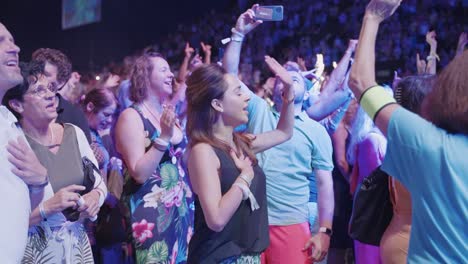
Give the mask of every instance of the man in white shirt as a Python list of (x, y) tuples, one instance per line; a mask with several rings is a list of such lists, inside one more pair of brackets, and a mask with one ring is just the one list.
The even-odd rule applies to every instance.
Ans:
[[(47, 171), (39, 162), (37, 158), (25, 140), (23, 132), (16, 125), (17, 120), (14, 116), (3, 104), (0, 108), (0, 210), (2, 214), (0, 221), (0, 262), (9, 264), (12, 263), (19, 263), (22, 259), (27, 241), (27, 233), (31, 209), (30, 194), (27, 187), (37, 188), (47, 181)], [(2, 99), (7, 90), (21, 83), (23, 79), (21, 75), (18, 61), (19, 47), (15, 45), (13, 37), (3, 24), (0, 22), (0, 99)]]

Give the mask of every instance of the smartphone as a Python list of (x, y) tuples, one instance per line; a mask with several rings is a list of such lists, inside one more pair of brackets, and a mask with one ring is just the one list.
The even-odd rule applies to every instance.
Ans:
[(281, 5), (273, 5), (271, 6), (259, 6), (254, 10), (255, 12), (255, 19), (259, 20), (268, 21), (282, 21), (283, 19), (283, 6)]

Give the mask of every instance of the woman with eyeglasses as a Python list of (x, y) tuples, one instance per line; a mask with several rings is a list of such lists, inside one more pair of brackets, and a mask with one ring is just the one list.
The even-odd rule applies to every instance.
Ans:
[(30, 186), (32, 212), (30, 216), (30, 228), (28, 234), (28, 242), (22, 263), (94, 263), (89, 242), (81, 221), (87, 218), (95, 218), (107, 194), (107, 190), (98, 172), (92, 172), (95, 180), (93, 185), (89, 186), (89, 192), (78, 194), (86, 189), (84, 185), (86, 176), (83, 165), (83, 157), (86, 157), (96, 165), (96, 160), (84, 134), (78, 127), (70, 124), (62, 124), (53, 122), (57, 117), (57, 100), (55, 95), (57, 88), (48, 81), (44, 74), (44, 63), (34, 61), (28, 64), (21, 65), (22, 74), (24, 79), (23, 83), (8, 91), (2, 101), (18, 119), (28, 142), (42, 164), (46, 167), (48, 174), (48, 179), (42, 184)]
[(186, 263), (188, 243), (191, 236), (193, 212), (191, 204), (192, 193), (189, 186), (188, 180), (181, 163), (186, 143), (185, 134), (176, 118), (174, 107), (170, 105), (170, 97), (172, 93), (172, 83), (174, 76), (166, 60), (159, 54), (152, 51), (147, 51), (137, 59), (132, 70), (131, 76), (130, 99), (135, 103), (122, 112), (118, 119), (116, 126), (116, 146), (122, 157), (125, 166), (124, 173), (126, 178), (122, 197), (129, 210), (129, 223), (131, 223), (132, 243), (135, 248), (137, 263)]

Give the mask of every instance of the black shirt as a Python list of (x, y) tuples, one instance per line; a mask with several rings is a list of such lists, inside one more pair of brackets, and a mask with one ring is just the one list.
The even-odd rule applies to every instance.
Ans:
[[(242, 201), (239, 207), (221, 232), (212, 231), (207, 225), (205, 219), (204, 214), (197, 196), (195, 196), (195, 219), (194, 234), (189, 245), (188, 259), (187, 263), (193, 264), (200, 263), (218, 263), (227, 258), (244, 254), (258, 254), (264, 251), (269, 244), (269, 237), (267, 207), (266, 196), (266, 179), (262, 169), (258, 165), (254, 165), (254, 170), (255, 176), (250, 187), (251, 192), (253, 193), (260, 207), (259, 209), (252, 212), (249, 200)], [(214, 148), (221, 165), (220, 172), (221, 191), (223, 196), (229, 190), (240, 173), (230, 155), (222, 150)]]
[(78, 107), (72, 104), (61, 96), (61, 95), (57, 93), (58, 103), (57, 111), (58, 115), (57, 120), (56, 118), (56, 123), (70, 123), (79, 127), (84, 133), (90, 144), (91, 142), (91, 138), (89, 125), (85, 116), (84, 112)]

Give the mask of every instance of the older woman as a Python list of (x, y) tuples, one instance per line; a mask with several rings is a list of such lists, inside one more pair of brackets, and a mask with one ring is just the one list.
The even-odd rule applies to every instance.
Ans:
[(183, 168), (181, 164), (181, 158), (185, 148), (185, 134), (178, 123), (172, 106), (164, 106), (169, 102), (172, 91), (172, 82), (174, 77), (167, 62), (160, 54), (151, 51), (147, 51), (135, 61), (131, 77), (131, 99), (134, 103), (131, 107), (123, 111), (119, 117), (116, 127), (116, 148), (121, 153), (125, 166), (126, 182), (124, 186), (123, 198), (129, 208), (133, 239), (133, 243), (135, 247), (137, 263), (182, 263), (186, 261), (188, 242), (191, 236), (192, 217), (193, 211), (190, 206), (192, 194)]
[[(48, 170), (49, 181), (41, 187), (32, 189), (32, 206), (33, 210), (30, 217), (30, 226), (28, 243), (22, 263), (93, 263), (90, 245), (81, 221), (86, 218), (94, 218), (103, 202), (107, 192), (105, 185), (98, 172), (92, 171), (95, 179), (94, 186), (82, 186), (86, 181), (83, 164), (82, 157), (86, 157), (96, 165), (96, 160), (84, 134), (79, 128), (73, 125), (54, 123), (57, 113), (56, 87), (50, 84), (44, 74), (44, 63), (34, 62), (22, 65), (22, 74), (25, 80), (22, 84), (8, 91), (4, 98), (4, 102), (18, 118), (28, 141), (40, 161)], [(78, 210), (79, 214), (65, 213), (74, 209)], [(89, 188), (88, 192), (80, 196), (79, 192), (85, 191), (85, 187)]]
[(376, 84), (375, 75), (375, 42), (380, 23), (393, 14), (402, 0), (373, 0), (367, 7), (364, 17), (356, 55), (350, 78), (350, 86), (364, 108), (388, 139), (388, 146), (386, 156), (382, 166), (383, 170), (397, 179), (410, 191), (412, 203), (412, 220), (411, 235), (408, 256), (408, 263), (466, 263), (468, 234), (465, 230), (467, 222), (466, 210), (468, 202), (468, 164), (465, 157), (468, 152), (468, 76), (466, 72), (468, 65), (468, 51), (455, 58), (438, 76), (432, 90), (423, 101), (422, 114), (425, 119), (401, 107)]

